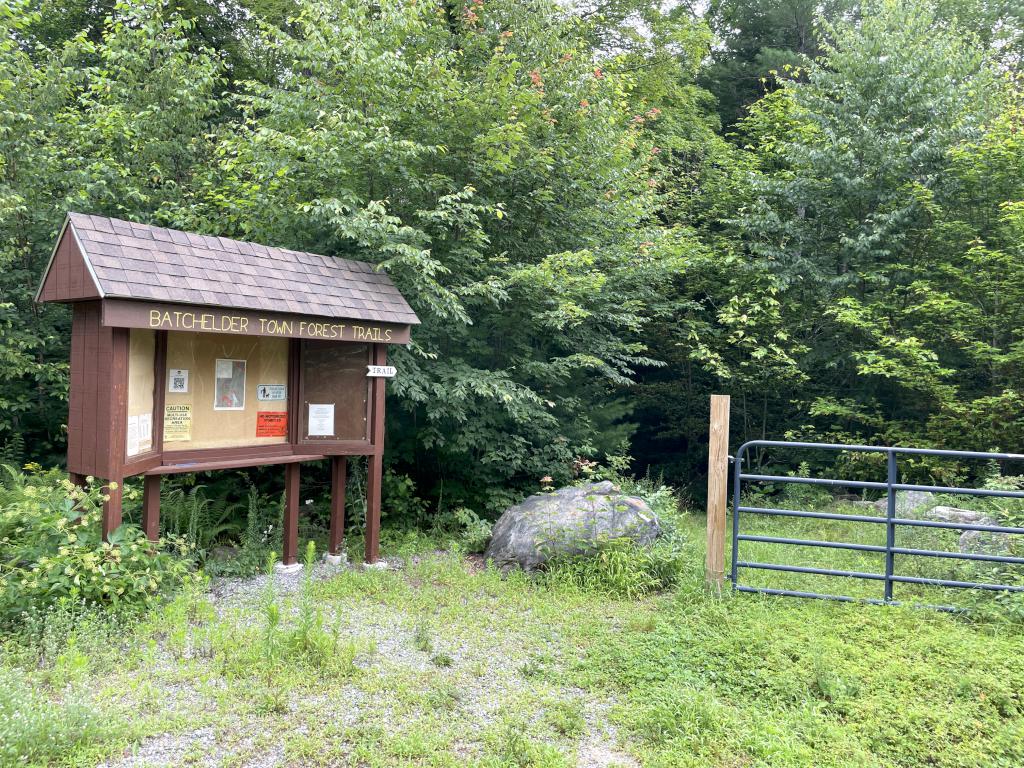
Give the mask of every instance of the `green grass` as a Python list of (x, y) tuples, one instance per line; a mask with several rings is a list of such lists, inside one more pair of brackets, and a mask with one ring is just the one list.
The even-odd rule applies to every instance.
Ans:
[[(280, 643), (268, 645), (266, 593), (242, 602), (211, 598), (201, 590), (181, 597), (138, 624), (110, 629), (94, 621), (62, 621), (43, 643), (8, 637), (2, 648), (4, 678), (24, 681), (20, 689), (8, 687), (0, 718), (20, 708), (43, 713), (31, 723), (33, 743), (46, 743), (48, 729), (55, 747), (38, 750), (28, 764), (91, 766), (137, 748), (148, 755), (153, 736), (162, 736), (167, 764), (239, 766), (269, 756), (283, 765), (394, 766), (564, 766), (608, 764), (658, 766), (1019, 766), (1024, 764), (1024, 641), (1019, 625), (923, 610), (743, 595), (712, 598), (703, 590), (703, 517), (683, 519), (687, 570), (674, 590), (632, 601), (580, 589), (568, 580), (539, 581), (472, 569), (457, 555), (426, 555), (402, 571), (346, 571), (310, 586), (307, 604), (321, 608), (323, 623), (306, 633), (302, 593), (278, 594)], [(756, 530), (812, 538), (875, 535), (802, 521), (764, 519)], [(872, 570), (878, 563), (838, 550), (825, 556), (832, 567)], [(881, 585), (842, 580), (841, 591), (877, 595)], [(758, 553), (758, 558), (785, 561), (793, 552)], [(750, 572), (774, 587), (789, 578)], [(54, 635), (72, 628), (70, 645)], [(415, 542), (426, 553), (431, 542)]]

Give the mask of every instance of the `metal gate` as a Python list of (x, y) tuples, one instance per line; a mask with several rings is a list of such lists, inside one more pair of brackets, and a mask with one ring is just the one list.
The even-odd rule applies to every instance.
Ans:
[[(920, 456), (1024, 462), (1024, 455), (997, 453), (760, 440), (754, 440), (741, 446), (734, 460), (731, 582), (735, 591), (819, 599), (894, 604), (893, 589), (895, 584), (917, 584), (944, 587), (1014, 592), (1024, 592), (1024, 586), (899, 575), (897, 556), (941, 558), (1024, 566), (1024, 557), (998, 554), (947, 551), (896, 546), (897, 529), (915, 527), (978, 531), (1001, 534), (1024, 535), (1024, 528), (995, 525), (898, 517), (897, 492), (902, 491), (920, 491), (944, 494), (1024, 499), (1024, 492), (924, 485), (900, 482), (899, 456)], [(887, 476), (884, 482), (859, 481), (805, 477), (753, 474), (743, 471), (743, 465), (752, 449), (771, 447), (839, 452), (882, 453), (887, 457)], [(866, 515), (747, 506), (742, 503), (744, 483), (792, 483), (884, 491), (886, 515)], [(885, 545), (850, 542), (815, 540), (743, 533), (743, 524), (748, 516), (776, 516), (850, 522), (885, 527)], [(741, 542), (755, 542), (803, 547), (849, 550), (884, 554), (883, 573), (846, 570), (741, 559)], [(753, 569), (881, 582), (881, 598), (865, 598), (798, 590), (748, 586), (740, 583), (740, 573), (747, 569)], [(939, 605), (933, 607), (953, 611), (951, 606)]]

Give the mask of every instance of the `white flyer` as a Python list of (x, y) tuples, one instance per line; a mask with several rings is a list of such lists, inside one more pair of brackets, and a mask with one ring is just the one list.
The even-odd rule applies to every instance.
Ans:
[(126, 444), (126, 455), (133, 456), (139, 453), (139, 417), (137, 416), (129, 416), (127, 421)]
[(230, 359), (217, 359), (215, 367), (215, 376), (218, 378), (232, 378), (233, 372), (233, 365), (234, 361)]
[(139, 435), (139, 451), (144, 452), (150, 450), (152, 446), (152, 412), (139, 415), (139, 425), (138, 429)]
[(307, 432), (308, 436), (334, 436), (334, 404), (314, 404), (310, 403), (309, 407), (307, 423)]

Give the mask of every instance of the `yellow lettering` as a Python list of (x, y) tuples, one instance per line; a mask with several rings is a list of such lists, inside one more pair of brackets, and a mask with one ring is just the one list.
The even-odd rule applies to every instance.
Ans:
[(239, 320), (239, 329), (240, 333), (247, 333), (248, 323), (248, 318), (240, 317)]
[(385, 341), (390, 341), (392, 337), (392, 333), (391, 329), (386, 329), (385, 332)]
[(160, 327), (160, 314), (159, 310), (150, 310), (150, 318), (149, 323), (150, 327)]

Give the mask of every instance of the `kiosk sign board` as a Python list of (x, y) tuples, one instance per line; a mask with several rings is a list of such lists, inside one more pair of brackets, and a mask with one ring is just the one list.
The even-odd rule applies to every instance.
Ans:
[(332, 553), (340, 546), (346, 456), (363, 455), (369, 458), (367, 559), (377, 559), (385, 381), (397, 372), (387, 364), (387, 345), (409, 343), (417, 317), (387, 276), (368, 264), (106, 218), (72, 213), (68, 216), (42, 280), (36, 300), (70, 303), (73, 309), (70, 404), (68, 424), (68, 469), (75, 481), (91, 475), (113, 481), (104, 511), (104, 535), (120, 525), (120, 481), (135, 474), (145, 476), (143, 521), (148, 535), (158, 534), (159, 478), (165, 474), (273, 464), (286, 465), (285, 562), (294, 562), (297, 536), (298, 471), (302, 461), (332, 460)]

